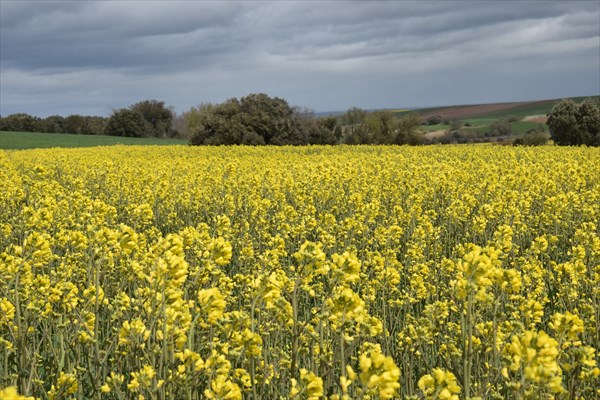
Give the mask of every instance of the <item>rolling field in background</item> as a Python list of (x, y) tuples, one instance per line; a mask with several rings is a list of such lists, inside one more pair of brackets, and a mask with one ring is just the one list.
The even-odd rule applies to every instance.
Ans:
[[(519, 116), (524, 117), (532, 115), (545, 115), (551, 111), (554, 104), (562, 99), (550, 99), (546, 100), (519, 102), (496, 103), (482, 104), (464, 105), (444, 106), (428, 108), (422, 108), (411, 110), (403, 110), (397, 114), (409, 112), (416, 112), (426, 118), (433, 115), (439, 115), (445, 118), (469, 119), (483, 117), (494, 119), (506, 118), (510, 116)], [(600, 96), (585, 96), (583, 97), (572, 97), (570, 99), (579, 103), (588, 97), (597, 98)]]
[(61, 147), (66, 148), (103, 146), (107, 146), (119, 144), (128, 145), (164, 145), (187, 144), (187, 141), (178, 139), (164, 139), (123, 137), (98, 135), (85, 135), (69, 134), (26, 132), (12, 132), (0, 131), (0, 149), (20, 149), (43, 148)]
[[(425, 119), (434, 116), (439, 116), (446, 121), (455, 119), (467, 125), (461, 128), (467, 131), (489, 132), (492, 124), (497, 121), (507, 119), (514, 119), (510, 123), (513, 135), (521, 135), (533, 130), (542, 128), (547, 133), (549, 128), (545, 125), (546, 116), (560, 99), (521, 102), (499, 103), (465, 105), (434, 107), (410, 110), (391, 110), (398, 116), (404, 115), (410, 112), (415, 112)], [(449, 124), (436, 124), (434, 125), (425, 125), (421, 127), (424, 131), (438, 134), (449, 129)], [(596, 98), (600, 96), (588, 96), (586, 97), (574, 97), (570, 99), (578, 103), (589, 97)]]

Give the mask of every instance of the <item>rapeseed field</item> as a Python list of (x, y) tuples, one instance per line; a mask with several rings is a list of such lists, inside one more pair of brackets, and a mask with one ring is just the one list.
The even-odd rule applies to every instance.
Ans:
[(128, 147), (0, 151), (0, 397), (4, 399), (424, 399), (596, 399), (600, 394), (598, 351), (600, 344), (600, 150), (589, 148), (466, 146), (435, 147)]

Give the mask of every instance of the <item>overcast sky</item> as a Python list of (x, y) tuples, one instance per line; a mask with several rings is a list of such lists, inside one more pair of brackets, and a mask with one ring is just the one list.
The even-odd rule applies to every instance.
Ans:
[(159, 99), (181, 112), (204, 102), (219, 102), (257, 92), (285, 98), (291, 105), (305, 106), (320, 111), (345, 110), (352, 106), (368, 109), (529, 100), (600, 94), (600, 6), (598, 1), (261, 1), (228, 2), (224, 1), (48, 1), (0, 0), (0, 115), (23, 112), (38, 116), (80, 114), (109, 116), (112, 109), (128, 106), (143, 99)]

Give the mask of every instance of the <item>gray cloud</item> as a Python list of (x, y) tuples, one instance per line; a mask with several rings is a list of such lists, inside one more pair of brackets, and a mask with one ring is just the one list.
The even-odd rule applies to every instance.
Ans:
[(456, 1), (286, 1), (268, 2), (166, 1), (1, 1), (0, 6), (0, 113), (27, 112), (39, 115), (79, 113), (106, 115), (113, 109), (147, 98), (160, 98), (182, 111), (203, 101), (217, 102), (259, 91), (286, 98), (290, 103), (325, 110), (344, 109), (353, 105), (372, 108), (501, 101), (598, 94), (600, 90), (600, 8), (597, 1)]

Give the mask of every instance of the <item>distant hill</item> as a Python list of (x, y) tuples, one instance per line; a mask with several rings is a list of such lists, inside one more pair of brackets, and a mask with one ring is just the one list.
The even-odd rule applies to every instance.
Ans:
[[(544, 116), (551, 111), (555, 103), (562, 99), (549, 99), (547, 100), (483, 104), (461, 105), (415, 109), (409, 111), (417, 113), (426, 118), (437, 115), (445, 119), (465, 119), (485, 117), (492, 119), (498, 119), (513, 116), (525, 117), (530, 116)], [(583, 97), (573, 97), (572, 100), (580, 102), (589, 97), (595, 98), (599, 98), (600, 96), (587, 96)], [(409, 112), (405, 110), (396, 113), (400, 115)]]
[[(476, 140), (494, 140), (511, 138), (526, 135), (532, 132), (549, 132), (546, 122), (548, 116), (555, 104), (562, 99), (549, 99), (547, 100), (463, 105), (434, 107), (427, 108), (395, 111), (395, 115), (400, 116), (410, 112), (419, 114), (424, 122), (430, 119), (441, 122), (425, 123), (421, 127), (426, 133), (425, 137), (430, 140), (440, 140), (464, 142)], [(598, 99), (600, 96), (587, 96), (585, 97), (574, 97), (569, 99), (580, 102), (589, 97)], [(502, 129), (497, 128), (503, 125)]]

